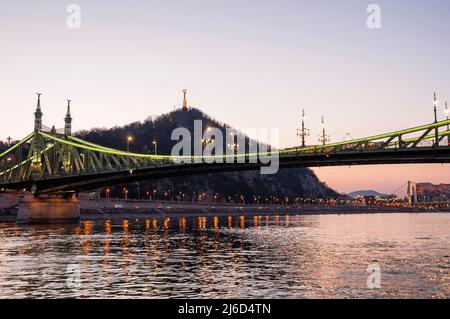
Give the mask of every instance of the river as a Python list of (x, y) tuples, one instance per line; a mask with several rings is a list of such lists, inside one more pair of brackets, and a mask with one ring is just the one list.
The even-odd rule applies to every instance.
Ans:
[(11, 223), (0, 223), (0, 298), (60, 298), (64, 297), (93, 298), (358, 298), (450, 298), (450, 213), (408, 214), (388, 214), (283, 216), (245, 216), (152, 218), (85, 221), (75, 225), (18, 225)]

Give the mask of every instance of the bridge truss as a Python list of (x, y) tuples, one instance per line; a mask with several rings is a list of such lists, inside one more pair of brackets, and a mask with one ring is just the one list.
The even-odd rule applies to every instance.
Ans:
[(279, 155), (280, 167), (308, 167), (408, 163), (450, 163), (449, 129), (450, 119), (399, 131), (324, 145), (305, 147), (297, 147), (260, 153), (245, 153), (245, 150), (239, 150), (238, 154), (215, 156), (172, 156), (131, 153), (106, 147), (55, 131), (38, 130), (32, 133), (0, 155), (0, 188), (12, 190), (30, 190), (36, 194), (66, 192), (76, 192), (121, 183), (161, 177), (187, 175), (226, 171), (253, 170), (265, 165), (257, 159), (266, 155)]

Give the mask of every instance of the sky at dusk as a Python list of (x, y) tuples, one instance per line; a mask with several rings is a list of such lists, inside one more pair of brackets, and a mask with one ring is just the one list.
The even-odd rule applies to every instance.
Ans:
[[(439, 101), (450, 100), (450, 1), (442, 0), (419, 1), (415, 0), (366, 1), (358, 0), (329, 1), (199, 0), (105, 1), (11, 1), (0, 0), (0, 38), (2, 42), (0, 57), (0, 139), (5, 140), (9, 136), (19, 140), (32, 131), (36, 92), (41, 92), (45, 125), (62, 127), (67, 98), (73, 99), (72, 104), (75, 130), (118, 125), (143, 120), (149, 116), (168, 112), (181, 105), (181, 89), (188, 89), (189, 105), (199, 108), (210, 115), (237, 128), (280, 128), (280, 147), (300, 145), (295, 129), (299, 127), (302, 107), (307, 111), (307, 127), (312, 129), (308, 144), (316, 144), (320, 129), (320, 116), (324, 116), (332, 141), (340, 141), (349, 133), (356, 138), (429, 123), (433, 120), (432, 92), (437, 91)], [(330, 186), (341, 192), (365, 189), (392, 192), (408, 181), (450, 183), (450, 165), (404, 165), (391, 166), (324, 168), (314, 169), (318, 176)], [(67, 6), (73, 2), (81, 7), (81, 29), (69, 29), (66, 24)], [(376, 2), (381, 8), (381, 29), (369, 29), (366, 24), (367, 6)], [(439, 117), (444, 117), (442, 102), (439, 106)]]

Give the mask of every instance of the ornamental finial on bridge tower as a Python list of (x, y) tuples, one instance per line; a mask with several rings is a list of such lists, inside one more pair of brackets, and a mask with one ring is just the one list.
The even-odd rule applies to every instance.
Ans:
[(71, 135), (72, 127), (71, 128), (72, 120), (70, 108), (70, 104), (71, 100), (67, 99), (68, 104), (67, 107), (67, 111), (66, 115), (65, 120), (64, 134), (67, 135)]
[(186, 99), (187, 90), (185, 89), (183, 89), (183, 99), (182, 110), (187, 110), (187, 97)]
[(40, 99), (41, 93), (36, 93), (38, 97), (36, 109), (36, 112), (34, 113), (35, 117), (35, 131), (41, 131), (42, 129), (42, 120), (43, 114), (41, 108)]

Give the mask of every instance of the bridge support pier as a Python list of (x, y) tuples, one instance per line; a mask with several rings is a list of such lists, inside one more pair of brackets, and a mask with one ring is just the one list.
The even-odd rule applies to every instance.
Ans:
[(40, 196), (36, 197), (30, 193), (27, 193), (19, 199), (18, 213), (16, 222), (19, 224), (34, 224), (57, 223), (65, 223), (78, 222), (80, 219), (80, 207), (78, 198), (74, 195), (69, 197), (59, 196)]

